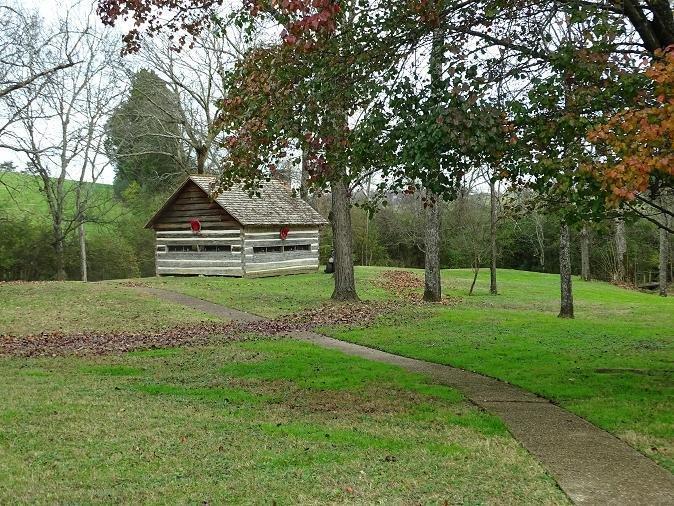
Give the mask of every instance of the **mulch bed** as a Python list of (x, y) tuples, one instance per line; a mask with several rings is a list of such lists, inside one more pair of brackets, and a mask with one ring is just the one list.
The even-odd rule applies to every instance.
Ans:
[(326, 304), (321, 307), (273, 319), (251, 322), (201, 323), (146, 332), (117, 332), (113, 333), (97, 332), (64, 333), (60, 332), (46, 332), (38, 334), (20, 336), (0, 334), (0, 355), (5, 355), (26, 357), (39, 356), (81, 355), (98, 355), (125, 352), (142, 349), (205, 345), (218, 341), (240, 341), (250, 339), (256, 336), (277, 336), (286, 334), (292, 331), (309, 331), (321, 326), (342, 325), (362, 327), (370, 324), (379, 316), (400, 309), (400, 304), (392, 302), (346, 304)]

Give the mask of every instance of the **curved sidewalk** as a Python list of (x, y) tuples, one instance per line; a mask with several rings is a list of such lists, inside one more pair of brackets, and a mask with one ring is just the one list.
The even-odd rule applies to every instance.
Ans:
[[(674, 505), (674, 476), (616, 437), (537, 395), (502, 381), (454, 367), (405, 357), (332, 338), (312, 332), (294, 331), (289, 336), (321, 346), (338, 350), (343, 353), (398, 366), (410, 371), (426, 374), (439, 383), (455, 388), (463, 393), (467, 399), (489, 412), (500, 417), (517, 440), (538, 459), (574, 503), (585, 505)], [(218, 316), (248, 321), (263, 319), (258, 316), (228, 308), (192, 297), (165, 290), (140, 289), (144, 292)]]

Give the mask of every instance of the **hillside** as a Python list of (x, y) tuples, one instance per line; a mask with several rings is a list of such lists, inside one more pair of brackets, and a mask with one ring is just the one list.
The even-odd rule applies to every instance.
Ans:
[[(11, 172), (0, 172), (0, 212), (6, 215), (36, 222), (49, 222), (49, 209), (46, 197), (40, 192), (39, 178), (30, 174)], [(114, 222), (124, 211), (114, 197), (112, 185), (97, 183), (87, 183), (87, 190), (92, 191), (94, 206), (92, 212), (96, 220), (103, 223), (92, 223), (88, 225), (89, 231), (95, 234), (99, 232), (106, 222)], [(72, 215), (74, 208), (74, 194), (75, 182), (67, 180), (64, 185), (67, 196), (67, 215)]]
[[(152, 198), (131, 195), (123, 201), (116, 199), (111, 185), (99, 184), (87, 184), (87, 190), (91, 191), (85, 227), (87, 244), (87, 264), (91, 281), (149, 275), (154, 272), (154, 256), (151, 233), (143, 228), (145, 221), (156, 204)], [(53, 244), (52, 222), (46, 197), (41, 194), (37, 178), (30, 175), (12, 172), (0, 172), (0, 235), (6, 239), (0, 245), (0, 280), (45, 280), (54, 279), (56, 272), (56, 256)], [(71, 226), (65, 237), (65, 259), (67, 279), (80, 279), (80, 252), (75, 227)], [(66, 197), (65, 226), (74, 225), (72, 221), (74, 217), (75, 182), (65, 181)]]

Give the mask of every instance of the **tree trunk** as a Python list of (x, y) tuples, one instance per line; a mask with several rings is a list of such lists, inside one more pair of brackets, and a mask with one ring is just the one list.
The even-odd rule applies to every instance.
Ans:
[(473, 294), (477, 279), (479, 274), (480, 266), (480, 259), (478, 258), (474, 258), (473, 263), (473, 269), (472, 269), (474, 274), (473, 278), (469, 292), (469, 296)]
[(590, 232), (589, 227), (584, 223), (580, 234), (581, 248), (581, 276), (584, 281), (591, 281), (590, 260)]
[(493, 296), (498, 294), (497, 281), (497, 203), (495, 182), (490, 180), (490, 205), (491, 209), (490, 218), (490, 238), (491, 252), (490, 275), (490, 292)]
[(439, 302), (441, 299), (441, 284), (439, 260), (439, 255), (440, 203), (436, 196), (429, 190), (426, 193), (425, 222), (425, 279), (424, 300), (430, 302)]
[(560, 226), (560, 248), (559, 252), (560, 260), (561, 303), (561, 307), (559, 315), (560, 318), (574, 318), (574, 313), (572, 287), (571, 266), (569, 228), (567, 222), (562, 222)]
[(65, 239), (63, 235), (63, 229), (61, 220), (54, 217), (52, 225), (53, 231), (53, 242), (56, 258), (56, 280), (61, 281), (66, 280), (65, 263)]
[(306, 149), (302, 153), (301, 171), (300, 178), (300, 185), (299, 192), (301, 199), (308, 203), (309, 203), (309, 194), (308, 181), (309, 175), (307, 165), (308, 165), (307, 158)]
[(614, 239), (616, 254), (616, 260), (615, 271), (613, 275), (613, 282), (624, 282), (626, 274), (625, 269), (625, 257), (627, 249), (625, 230), (625, 224), (624, 220), (620, 218), (615, 218), (615, 230)]
[(669, 233), (663, 228), (659, 228), (659, 295), (665, 297), (667, 296), (668, 278), (669, 250)]
[(79, 245), (80, 251), (80, 257), (81, 279), (84, 283), (88, 281), (87, 264), (87, 255), (86, 244), (85, 227), (84, 222), (80, 222), (78, 226)]
[(339, 180), (331, 183), (332, 210), (330, 216), (333, 234), (333, 240), (335, 268), (334, 277), (335, 286), (331, 299), (343, 301), (358, 301), (355, 285), (352, 244), (352, 233), (349, 189), (344, 181)]
[[(430, 302), (439, 302), (441, 298), (441, 285), (439, 257), (440, 213), (439, 198), (430, 190), (426, 190), (425, 213), (425, 284), (423, 300)], [(442, 78), (444, 59), (446, 30), (443, 23), (433, 32), (432, 45), (429, 66), (431, 96), (435, 98), (440, 96), (442, 88)], [(439, 160), (431, 164), (429, 171), (440, 170)]]
[(196, 164), (197, 174), (205, 174), (205, 166), (208, 154), (208, 150), (206, 146), (202, 145), (195, 149), (196, 155)]

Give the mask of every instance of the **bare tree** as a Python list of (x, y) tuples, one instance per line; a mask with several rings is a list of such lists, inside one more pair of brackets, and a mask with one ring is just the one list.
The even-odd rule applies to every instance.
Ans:
[(179, 99), (181, 107), (161, 110), (167, 104), (155, 104), (162, 112), (171, 116), (175, 122), (181, 126), (179, 140), (192, 155), (197, 173), (205, 173), (207, 166), (218, 167), (220, 138), (222, 132), (218, 125), (218, 101), (226, 97), (225, 81), (227, 72), (244, 53), (246, 47), (241, 34), (231, 27), (226, 27), (216, 34), (208, 32), (196, 37), (193, 44), (180, 52), (175, 51), (171, 39), (167, 37), (156, 39), (154, 44), (146, 46), (140, 55), (140, 65), (147, 65), (162, 79), (167, 82), (169, 88)]
[(491, 212), (491, 206), (486, 207), (486, 199), (492, 197), (483, 193), (473, 193), (465, 192), (454, 203), (456, 218), (456, 225), (455, 239), (461, 242), (462, 249), (470, 254), (470, 260), (473, 277), (469, 291), (469, 295), (473, 294), (479, 272), (492, 247), (491, 236), (492, 225)]
[(26, 11), (16, 6), (14, 2), (3, 2), (0, 6), (0, 59), (0, 98), (4, 98), (17, 91), (35, 85), (39, 85), (41, 81), (60, 70), (71, 67), (77, 63), (73, 59), (73, 55), (68, 53), (62, 54), (60, 61), (54, 61), (49, 65), (37, 67), (34, 63), (48, 56), (50, 48), (50, 37), (45, 35), (42, 31), (42, 21), (37, 14)]
[[(82, 277), (86, 280), (86, 253), (84, 223), (92, 220), (95, 210), (101, 203), (95, 202), (92, 185), (101, 175), (107, 163), (103, 156), (104, 126), (108, 116), (124, 92), (123, 79), (119, 64), (119, 49), (114, 41), (114, 32), (98, 31), (90, 20), (92, 16), (73, 10), (65, 13), (53, 26), (45, 26), (44, 31), (49, 39), (49, 51), (45, 51), (45, 58), (33, 63), (33, 71), (37, 74), (56, 66), (54, 61), (60, 61), (65, 54), (79, 63), (51, 74), (33, 97), (24, 105), (16, 105), (11, 110), (17, 121), (5, 135), (4, 145), (27, 158), (27, 171), (37, 177), (41, 191), (47, 201), (52, 224), (52, 244), (56, 253), (57, 263), (56, 279), (65, 279), (65, 241), (70, 233), (79, 228), (82, 268)], [(14, 93), (28, 95), (33, 90), (23, 89)], [(76, 22), (76, 17), (85, 21)]]

